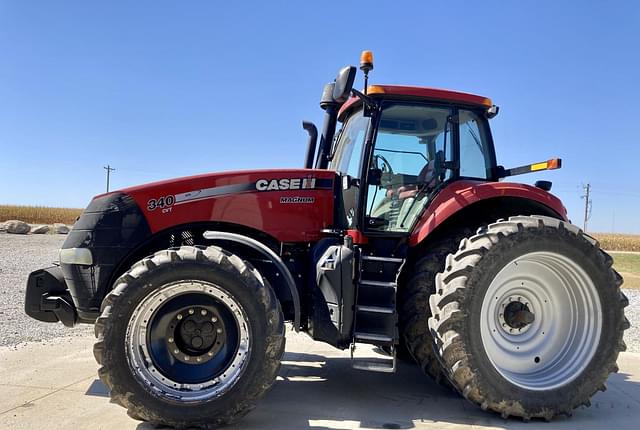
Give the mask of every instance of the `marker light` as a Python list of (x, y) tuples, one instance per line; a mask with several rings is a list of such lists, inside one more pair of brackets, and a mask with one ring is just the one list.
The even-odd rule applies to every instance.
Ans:
[(530, 165), (530, 171), (535, 172), (533, 171), (547, 170), (548, 166), (548, 162), (544, 161), (546, 162), (542, 162), (533, 164)]
[(368, 50), (364, 50), (361, 54), (360, 61), (360, 69), (367, 73), (374, 68), (373, 61), (373, 55), (372, 51)]
[(544, 162), (532, 164), (530, 169), (531, 171), (550, 170), (559, 169), (561, 166), (561, 159), (555, 158)]
[(547, 169), (550, 170), (558, 169), (562, 167), (562, 160), (558, 158), (554, 158), (556, 159), (551, 159), (547, 161)]
[(372, 85), (369, 87), (368, 94), (385, 94), (385, 90), (384, 87), (376, 85)]

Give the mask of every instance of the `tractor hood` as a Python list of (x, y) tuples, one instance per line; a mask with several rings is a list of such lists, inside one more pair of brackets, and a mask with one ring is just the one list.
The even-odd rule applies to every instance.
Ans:
[(152, 233), (176, 226), (193, 223), (210, 222), (249, 227), (271, 235), (281, 241), (302, 241), (315, 240), (320, 237), (320, 230), (328, 227), (333, 218), (333, 191), (335, 172), (326, 170), (304, 169), (273, 169), (269, 170), (253, 170), (213, 173), (168, 180), (127, 188), (120, 191), (132, 197), (145, 215)]

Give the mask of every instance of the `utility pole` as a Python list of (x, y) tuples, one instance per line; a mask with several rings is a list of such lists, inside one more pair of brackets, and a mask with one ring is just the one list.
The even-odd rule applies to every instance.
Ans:
[(582, 186), (585, 193), (580, 197), (585, 199), (584, 217), (583, 224), (583, 231), (587, 232), (587, 224), (591, 214), (592, 202), (590, 196), (590, 192), (591, 186), (588, 182), (587, 184)]
[(110, 174), (111, 172), (117, 170), (109, 165), (103, 167), (106, 171), (106, 192), (109, 192), (110, 178)]

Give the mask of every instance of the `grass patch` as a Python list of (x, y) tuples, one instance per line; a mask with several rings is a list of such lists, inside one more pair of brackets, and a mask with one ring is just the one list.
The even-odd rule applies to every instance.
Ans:
[(74, 224), (77, 217), (82, 213), (82, 209), (70, 208), (58, 208), (38, 206), (0, 205), (0, 222), (14, 219), (33, 224), (48, 224), (57, 223)]
[(619, 271), (636, 274), (636, 275), (640, 276), (640, 254), (632, 254), (618, 253), (612, 252), (611, 254), (614, 259), (614, 267)]
[(623, 288), (627, 288), (640, 289), (640, 254), (630, 254), (611, 252), (611, 254), (614, 260), (614, 268), (623, 276), (624, 280)]

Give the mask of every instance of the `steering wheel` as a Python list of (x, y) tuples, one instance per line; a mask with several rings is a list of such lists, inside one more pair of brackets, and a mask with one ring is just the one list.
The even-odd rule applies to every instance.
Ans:
[(375, 155), (374, 156), (374, 161), (377, 168), (379, 164), (379, 161), (382, 161), (382, 166), (381, 170), (383, 173), (394, 174), (393, 169), (391, 165), (387, 159), (384, 156), (377, 154)]

